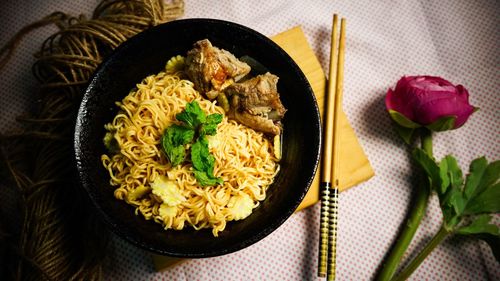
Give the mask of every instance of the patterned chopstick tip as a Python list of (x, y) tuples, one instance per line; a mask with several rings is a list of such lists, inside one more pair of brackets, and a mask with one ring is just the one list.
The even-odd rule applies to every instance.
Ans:
[(318, 270), (319, 268), (318, 275), (320, 277), (325, 277), (327, 272), (328, 250), (328, 238), (329, 224), (330, 192), (330, 183), (322, 183), (321, 199), (320, 230), (320, 243), (319, 247), (320, 255), (318, 265)]
[(328, 280), (335, 280), (336, 258), (336, 245), (337, 235), (338, 213), (338, 188), (332, 188), (332, 195), (329, 202), (329, 215), (330, 221), (328, 236), (329, 246), (328, 253), (329, 251), (328, 258), (329, 256), (328, 265), (328, 270), (327, 268), (328, 276)]

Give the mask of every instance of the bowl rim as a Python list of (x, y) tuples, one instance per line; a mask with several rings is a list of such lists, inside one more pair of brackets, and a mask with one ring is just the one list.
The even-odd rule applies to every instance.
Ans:
[[(261, 240), (279, 228), (295, 211), (300, 204), (307, 193), (313, 181), (318, 169), (320, 158), (320, 152), (323, 140), (320, 113), (316, 97), (306, 76), (290, 55), (271, 39), (257, 31), (241, 24), (225, 20), (209, 18), (185, 18), (171, 21), (154, 26), (131, 37), (121, 44), (107, 56), (103, 60), (96, 69), (88, 81), (77, 115), (74, 131), (73, 149), (76, 162), (77, 174), (80, 184), (86, 191), (99, 215), (116, 235), (136, 246), (154, 253), (171, 257), (184, 258), (201, 258), (218, 256), (227, 254), (241, 250)], [(311, 125), (317, 127), (319, 135), (317, 137), (318, 141), (315, 153), (314, 165), (304, 184), (306, 185), (300, 195), (294, 202), (293, 206), (291, 206), (273, 221), (254, 236), (225, 248), (199, 253), (186, 253), (174, 252), (159, 248), (136, 237), (133, 237), (124, 231), (114, 219), (99, 206), (98, 201), (98, 195), (84, 183), (85, 169), (82, 165), (82, 145), (80, 137), (83, 130), (83, 124), (85, 119), (87, 104), (92, 93), (92, 88), (99, 79), (101, 74), (121, 51), (135, 44), (143, 38), (155, 33), (165, 25), (182, 25), (184, 24), (219, 24), (231, 26), (231, 28), (236, 28), (246, 33), (249, 33), (270, 45), (283, 56), (287, 57), (295, 73), (299, 75), (302, 83), (306, 86), (314, 105), (313, 108), (314, 120), (318, 121)]]

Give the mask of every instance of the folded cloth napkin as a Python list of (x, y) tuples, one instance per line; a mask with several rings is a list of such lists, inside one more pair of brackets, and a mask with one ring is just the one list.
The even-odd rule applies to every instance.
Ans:
[[(287, 52), (294, 60), (304, 73), (310, 83), (316, 97), (320, 111), (321, 116), (323, 116), (326, 84), (326, 77), (317, 58), (308, 43), (304, 33), (300, 27), (296, 27), (279, 34), (271, 38), (275, 42)], [(373, 170), (366, 156), (357, 139), (354, 131), (350, 125), (344, 112), (340, 112), (340, 131), (339, 174), (339, 188), (341, 192), (347, 189), (371, 178), (374, 174)], [(320, 200), (319, 193), (320, 186), (319, 177), (321, 168), (319, 167), (313, 182), (308, 192), (302, 202), (297, 209), (297, 211), (312, 205)], [(157, 271), (163, 270), (183, 260), (183, 259), (167, 257), (153, 254), (153, 262)]]

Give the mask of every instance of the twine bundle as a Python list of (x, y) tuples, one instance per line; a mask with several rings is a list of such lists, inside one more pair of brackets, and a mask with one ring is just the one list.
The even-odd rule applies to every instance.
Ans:
[[(75, 174), (72, 145), (74, 124), (78, 107), (88, 80), (102, 59), (120, 44), (132, 36), (152, 26), (177, 18), (183, 14), (183, 0), (175, 0), (164, 4), (162, 0), (103, 0), (96, 9), (91, 19), (71, 17), (61, 12), (56, 12), (39, 21), (25, 27), (0, 50), (0, 70), (6, 65), (23, 36), (33, 29), (55, 23), (60, 30), (45, 40), (33, 66), (33, 73), (41, 85), (39, 94), (32, 99), (38, 103), (34, 113), (17, 119), (23, 124), (23, 132), (16, 134), (0, 134), (0, 168), (12, 182), (14, 197), (20, 199), (14, 207), (20, 215), (20, 223), (8, 222), (4, 213), (0, 215), (0, 243), (4, 246), (5, 279), (24, 280), (100, 280), (103, 276), (103, 262), (109, 234), (94, 215), (86, 195), (79, 186)], [(5, 214), (7, 205), (2, 203), (0, 207)]]

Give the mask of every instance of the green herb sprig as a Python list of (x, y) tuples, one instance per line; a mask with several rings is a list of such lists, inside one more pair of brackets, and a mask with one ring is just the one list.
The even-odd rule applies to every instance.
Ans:
[(174, 167), (184, 162), (188, 149), (188, 144), (193, 144), (190, 146), (191, 160), (193, 165), (195, 178), (203, 186), (211, 186), (224, 183), (220, 177), (215, 177), (213, 173), (215, 160), (214, 156), (209, 153), (207, 135), (215, 135), (217, 131), (217, 126), (222, 120), (222, 114), (211, 114), (207, 116), (196, 101), (187, 104), (185, 110), (175, 116), (181, 124), (175, 124), (167, 128), (164, 133), (161, 141), (162, 147), (169, 160)]

